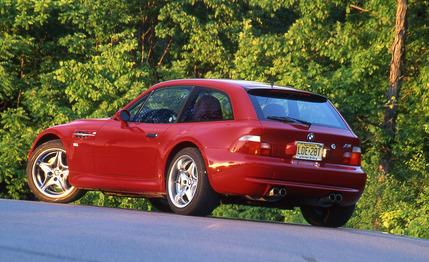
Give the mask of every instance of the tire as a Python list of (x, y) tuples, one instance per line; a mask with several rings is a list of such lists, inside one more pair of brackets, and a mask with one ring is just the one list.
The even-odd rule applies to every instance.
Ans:
[(27, 175), (27, 182), (31, 191), (39, 200), (47, 202), (68, 203), (78, 199), (86, 192), (71, 185), (68, 181), (68, 169), (65, 149), (60, 140), (52, 140), (42, 144), (35, 149), (28, 162), (26, 171)]
[(301, 211), (303, 216), (308, 223), (314, 226), (329, 227), (333, 228), (340, 227), (346, 224), (352, 216), (355, 209), (355, 204), (350, 206), (337, 206), (325, 207), (303, 206), (301, 207)]
[(148, 199), (151, 204), (155, 209), (159, 211), (168, 213), (172, 213), (172, 211), (167, 200), (168, 199), (162, 198), (150, 198)]
[(166, 182), (168, 204), (173, 212), (178, 214), (185, 215), (205, 216), (210, 214), (219, 204), (219, 196), (212, 188), (209, 182), (205, 165), (200, 153), (196, 148), (189, 147), (181, 150), (174, 156), (169, 165)]

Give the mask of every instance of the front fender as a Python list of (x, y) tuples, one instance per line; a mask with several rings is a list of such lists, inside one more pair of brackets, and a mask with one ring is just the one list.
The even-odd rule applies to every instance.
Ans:
[(59, 126), (55, 126), (46, 129), (41, 132), (37, 136), (34, 140), (31, 146), (27, 156), (27, 159), (29, 159), (36, 148), (41, 144), (48, 141), (56, 139), (60, 139), (67, 152), (70, 146), (69, 139), (67, 139), (67, 133), (62, 130), (57, 127)]

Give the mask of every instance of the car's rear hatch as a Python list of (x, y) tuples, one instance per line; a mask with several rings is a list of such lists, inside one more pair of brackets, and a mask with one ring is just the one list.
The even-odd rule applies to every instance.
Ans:
[[(360, 155), (359, 140), (338, 112), (328, 100), (321, 96), (289, 89), (268, 89), (252, 89), (248, 91), (262, 125), (261, 141), (271, 148), (271, 156), (284, 158), (287, 162), (298, 161), (314, 161), (321, 165), (330, 164), (345, 164), (360, 165)], [(353, 151), (359, 150), (359, 162), (350, 161)]]
[(271, 145), (272, 151), (272, 156), (286, 158), (286, 160), (298, 159), (296, 153), (296, 148), (290, 149), (290, 153), (287, 152), (289, 148), (302, 142), (309, 143), (322, 144), (323, 150), (321, 163), (343, 164), (347, 164), (347, 160), (345, 160), (344, 155), (351, 152), (353, 147), (359, 145), (359, 140), (350, 130), (332, 128), (313, 125), (309, 127), (309, 128), (300, 124), (288, 123), (284, 123), (271, 120), (262, 120), (261, 122), (263, 129), (261, 139), (262, 141)]

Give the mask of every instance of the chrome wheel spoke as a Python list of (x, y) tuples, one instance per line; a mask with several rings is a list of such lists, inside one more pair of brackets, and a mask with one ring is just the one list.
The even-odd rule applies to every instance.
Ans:
[(45, 176), (50, 176), (48, 175), (52, 174), (52, 170), (50, 166), (49, 165), (49, 164), (42, 162), (41, 161), (38, 165), (42, 170), (45, 174)]
[(191, 162), (188, 166), (186, 170), (187, 173), (191, 176), (193, 176), (193, 173), (196, 166), (194, 162)]
[(60, 152), (56, 151), (54, 156), (49, 160), (49, 162), (52, 166), (53, 167), (57, 167), (58, 165), (58, 157), (59, 153)]
[(180, 186), (180, 182), (176, 182), (175, 186), (175, 190), (177, 193), (181, 191)]
[(177, 194), (174, 199), (176, 202), (181, 203), (179, 202), (184, 202), (183, 197), (185, 194), (185, 190), (181, 190), (183, 191), (177, 192)]
[(183, 171), (184, 169), (185, 171), (185, 164), (183, 159), (181, 159), (177, 162), (176, 166), (177, 170)]
[(194, 196), (197, 188), (197, 184), (195, 183), (193, 184), (192, 185), (190, 189), (191, 193), (192, 191), (192, 196)]
[(65, 181), (62, 179), (56, 179), (55, 183), (62, 191), (66, 191), (67, 190)]
[(63, 176), (63, 180), (66, 181), (67, 181), (69, 173), (69, 170), (67, 169), (62, 171)]
[(62, 169), (66, 169), (67, 167), (63, 162), (63, 152), (59, 151), (61, 152), (58, 152), (56, 163), (57, 163), (57, 168)]
[(185, 194), (186, 196), (188, 201), (191, 201), (193, 197), (193, 194), (191, 188), (187, 188), (186, 192), (185, 190)]
[(44, 191), (48, 190), (46, 189), (53, 185), (55, 184), (54, 178), (50, 176), (49, 176), (45, 178), (45, 180), (41, 186), (41, 189)]

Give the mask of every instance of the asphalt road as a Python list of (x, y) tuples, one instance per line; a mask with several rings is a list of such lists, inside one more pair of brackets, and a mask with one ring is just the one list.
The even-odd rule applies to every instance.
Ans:
[(386, 234), (348, 229), (329, 229), (300, 225), (235, 220), (212, 218), (188, 217), (163, 213), (83, 206), (52, 204), (37, 202), (0, 200), (0, 261), (185, 261), (304, 261), (308, 262), (327, 261), (429, 261), (429, 241)]

